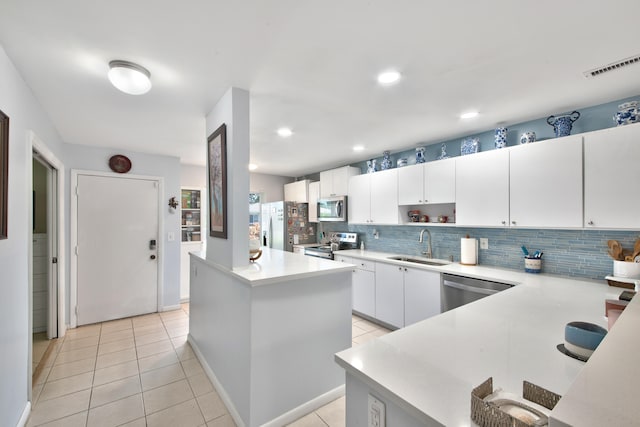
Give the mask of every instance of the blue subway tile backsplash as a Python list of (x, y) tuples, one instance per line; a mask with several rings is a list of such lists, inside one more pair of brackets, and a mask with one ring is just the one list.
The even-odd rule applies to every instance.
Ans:
[[(489, 249), (479, 249), (479, 264), (514, 269), (524, 269), (523, 253), (521, 249), (523, 245), (532, 253), (538, 250), (544, 253), (542, 264), (542, 273), (546, 273), (593, 279), (602, 279), (606, 276), (612, 274), (613, 262), (607, 254), (607, 240), (612, 239), (618, 240), (625, 249), (632, 249), (636, 239), (640, 237), (640, 231), (579, 230), (469, 228), (433, 226), (426, 225), (432, 236), (433, 257), (443, 259), (453, 256), (454, 261), (460, 262), (460, 239), (468, 235), (474, 238), (488, 238)], [(344, 223), (322, 223), (321, 228), (325, 233), (332, 231), (344, 231), (357, 232), (360, 239), (368, 250), (388, 252), (416, 256), (420, 256), (426, 247), (426, 243), (419, 243), (418, 238), (422, 227), (405, 225), (391, 226), (356, 225)], [(373, 230), (379, 231), (379, 239), (373, 239)]]

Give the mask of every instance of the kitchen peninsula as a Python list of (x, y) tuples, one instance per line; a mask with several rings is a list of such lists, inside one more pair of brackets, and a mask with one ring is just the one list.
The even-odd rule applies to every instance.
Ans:
[[(492, 376), (494, 387), (521, 395), (523, 380), (528, 381), (563, 396), (552, 415), (553, 425), (584, 425), (585, 417), (600, 420), (588, 425), (624, 425), (640, 416), (637, 405), (633, 405), (633, 383), (638, 377), (636, 369), (632, 379), (625, 378), (625, 369), (632, 357), (620, 343), (626, 342), (636, 348), (637, 341), (631, 332), (634, 312), (637, 301), (624, 311), (616, 325), (586, 365), (561, 353), (555, 346), (564, 342), (564, 324), (577, 320), (595, 323), (605, 327), (604, 302), (607, 298), (617, 299), (622, 290), (599, 282), (561, 278), (556, 276), (527, 274), (506, 269), (453, 265), (424, 268), (489, 280), (508, 280), (517, 285), (508, 290), (412, 325), (362, 345), (337, 353), (336, 362), (346, 370), (346, 425), (367, 425), (368, 396), (372, 395), (386, 405), (386, 424), (406, 427), (429, 426), (474, 426), (470, 418), (470, 391)], [(613, 409), (603, 408), (596, 400), (615, 389), (615, 398), (607, 399)], [(598, 379), (598, 391), (587, 384)], [(616, 362), (626, 353), (625, 364)], [(621, 356), (615, 358), (614, 342)], [(356, 251), (349, 251), (351, 256), (358, 255)], [(575, 414), (586, 410), (588, 415)], [(612, 422), (597, 424), (606, 419)]]
[(343, 394), (344, 373), (333, 361), (334, 354), (351, 346), (351, 266), (319, 258), (305, 256), (263, 247), (263, 254), (256, 262), (240, 268), (228, 269), (206, 259), (204, 252), (191, 253), (190, 343), (237, 424), (251, 427), (262, 425), (285, 425)]

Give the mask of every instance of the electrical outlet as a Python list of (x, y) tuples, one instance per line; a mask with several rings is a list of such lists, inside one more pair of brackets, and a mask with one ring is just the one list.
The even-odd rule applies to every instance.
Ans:
[(385, 404), (369, 393), (368, 398), (368, 427), (385, 427), (386, 422), (385, 417)]
[(489, 247), (488, 238), (480, 238), (480, 249), (488, 249)]

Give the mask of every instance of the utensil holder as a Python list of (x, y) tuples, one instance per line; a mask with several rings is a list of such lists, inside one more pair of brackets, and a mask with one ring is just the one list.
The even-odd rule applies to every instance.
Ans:
[(532, 273), (537, 274), (541, 272), (542, 259), (540, 258), (529, 258), (525, 257), (524, 259), (525, 263), (525, 272), (528, 273)]

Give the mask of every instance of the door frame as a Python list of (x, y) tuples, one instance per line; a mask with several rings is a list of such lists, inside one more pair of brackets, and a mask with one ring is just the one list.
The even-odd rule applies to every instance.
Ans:
[[(25, 147), (29, 158), (33, 159), (34, 151), (53, 168), (57, 170), (56, 177), (57, 193), (55, 219), (55, 224), (51, 223), (51, 211), (48, 215), (48, 226), (57, 230), (57, 244), (56, 249), (58, 256), (58, 260), (55, 277), (57, 284), (57, 303), (50, 298), (49, 307), (56, 305), (58, 339), (62, 338), (66, 332), (65, 278), (66, 252), (64, 203), (65, 193), (64, 181), (65, 177), (65, 166), (58, 158), (32, 130), (28, 130)], [(32, 361), (33, 341), (32, 337), (33, 319), (33, 207), (33, 201), (31, 197), (27, 197), (29, 206), (28, 211), (28, 297), (29, 313), (27, 325), (28, 331), (28, 398), (32, 399)], [(28, 186), (27, 191), (31, 194), (33, 187), (33, 174), (32, 161), (29, 161), (26, 168)], [(50, 274), (49, 281), (53, 280), (54, 276)], [(51, 273), (51, 262), (49, 268)], [(50, 241), (50, 245), (54, 244)]]
[(77, 189), (79, 176), (95, 176), (112, 178), (117, 179), (136, 179), (156, 182), (158, 190), (158, 211), (157, 282), (157, 312), (162, 311), (163, 304), (164, 260), (164, 227), (162, 195), (164, 195), (164, 178), (155, 176), (121, 174), (106, 172), (72, 169), (71, 172), (70, 200), (71, 198), (70, 221), (70, 305), (69, 309), (70, 317), (70, 328), (77, 328), (77, 285), (78, 263), (76, 249), (78, 242), (77, 238), (78, 216), (78, 200)]

